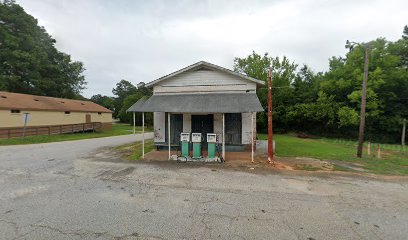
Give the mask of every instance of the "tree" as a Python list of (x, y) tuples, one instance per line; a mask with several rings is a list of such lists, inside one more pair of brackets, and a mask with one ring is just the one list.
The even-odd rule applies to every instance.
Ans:
[[(119, 118), (123, 122), (129, 122), (132, 118), (132, 114), (125, 111), (138, 100), (142, 97), (149, 97), (152, 95), (152, 91), (144, 86), (144, 85), (138, 88), (130, 82), (123, 79), (115, 85), (117, 86), (112, 91), (115, 96), (116, 94), (115, 101), (115, 108), (113, 116)], [(137, 114), (138, 124), (141, 118), (141, 114)], [(147, 119), (152, 119), (152, 117), (147, 113)]]
[(253, 51), (252, 54), (244, 58), (234, 58), (234, 71), (235, 71), (260, 80), (265, 81), (265, 85), (259, 89), (258, 88), (257, 94), (260, 101), (266, 112), (258, 113), (257, 117), (258, 132), (266, 132), (267, 126), (267, 118), (266, 114), (267, 104), (267, 94), (268, 94), (266, 82), (267, 76), (267, 69), (271, 66), (273, 66), (273, 75), (274, 89), (273, 100), (274, 104), (273, 113), (275, 126), (278, 126), (274, 129), (280, 130), (284, 129), (286, 108), (288, 105), (292, 104), (294, 96), (293, 93), (293, 89), (291, 85), (295, 81), (297, 65), (284, 56), (281, 60), (279, 57), (271, 58), (267, 52), (262, 56)]
[(135, 86), (130, 82), (126, 80), (122, 79), (121, 81), (117, 83), (115, 88), (113, 88), (112, 93), (116, 96), (115, 101), (115, 109), (113, 114), (114, 118), (119, 116), (119, 112), (122, 108), (124, 100), (129, 96), (136, 93), (137, 91), (137, 87)]
[(72, 61), (70, 55), (58, 51), (55, 46), (56, 41), (49, 35), (43, 27), (38, 26), (37, 20), (33, 17), (25, 12), (24, 9), (13, 1), (7, 0), (0, 3), (0, 90), (22, 93), (68, 98), (75, 98), (80, 97), (80, 92), (85, 88), (86, 82), (83, 74), (84, 68), (82, 62)]
[[(119, 118), (121, 122), (132, 123), (132, 113), (127, 113), (126, 111), (136, 102), (144, 96), (140, 93), (136, 93), (126, 97), (123, 102), (122, 107), (119, 112), (118, 117)], [(141, 125), (141, 121), (139, 122), (138, 120), (138, 125)], [(140, 114), (141, 113), (138, 113), (138, 119)]]
[(105, 96), (104, 96), (100, 94), (95, 94), (97, 95), (93, 95), (90, 100), (113, 111), (115, 110), (115, 101), (113, 97)]
[[(267, 53), (260, 55), (255, 52), (244, 58), (234, 58), (234, 71), (265, 81), (267, 68), (272, 65), (274, 86), (273, 93), (273, 100), (274, 130), (282, 132), (295, 131), (330, 136), (350, 138), (356, 138), (358, 131), (358, 123), (362, 93), (361, 86), (363, 74), (364, 58), (364, 47), (358, 46), (344, 56), (329, 58), (329, 70), (323, 73), (314, 73), (308, 66), (302, 66), (299, 70), (297, 64), (286, 58), (270, 57)], [(373, 141), (396, 142), (400, 140), (403, 119), (408, 118), (408, 26), (405, 26), (402, 38), (394, 42), (381, 38), (369, 42), (371, 46), (369, 72), (367, 89), (366, 136)], [(257, 126), (259, 132), (266, 132), (267, 128), (266, 112), (257, 114)], [(266, 111), (267, 103), (267, 87), (262, 87), (256, 90), (261, 103)]]

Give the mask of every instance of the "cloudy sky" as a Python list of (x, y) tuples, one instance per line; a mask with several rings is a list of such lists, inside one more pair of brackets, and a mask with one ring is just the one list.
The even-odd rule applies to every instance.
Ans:
[(135, 84), (142, 81), (149, 82), (164, 75), (201, 60), (207, 61), (232, 69), (233, 57), (245, 57), (254, 50), (259, 53), (269, 52), (273, 56), (287, 56), (298, 64), (308, 64), (316, 71), (324, 71), (328, 69), (328, 59), (332, 56), (340, 56), (346, 53), (344, 46), (346, 40), (367, 41), (379, 37), (395, 40), (401, 36), (404, 25), (408, 24), (408, 0), (330, 0), (289, 0), (249, 1), (237, 0), (225, 1), (217, 0), (175, 1), (156, 0), (148, 1), (120, 0), (16, 0), (29, 14), (33, 15), (57, 41), (57, 46), (60, 50), (69, 54), (76, 60), (82, 61), (87, 69), (85, 73), (89, 85), (82, 95), (89, 97), (97, 93), (112, 95), (111, 90), (119, 80), (126, 79)]

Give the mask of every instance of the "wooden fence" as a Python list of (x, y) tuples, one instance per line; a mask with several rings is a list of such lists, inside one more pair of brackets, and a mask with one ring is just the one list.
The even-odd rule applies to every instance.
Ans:
[(102, 129), (103, 125), (101, 122), (94, 122), (90, 123), (73, 124), (65, 125), (61, 125), (39, 126), (34, 126), (26, 127), (26, 130), (22, 127), (10, 128), (0, 128), (0, 139), (4, 139), (27, 136), (40, 135), (48, 135), (63, 134), (81, 132), (98, 131)]

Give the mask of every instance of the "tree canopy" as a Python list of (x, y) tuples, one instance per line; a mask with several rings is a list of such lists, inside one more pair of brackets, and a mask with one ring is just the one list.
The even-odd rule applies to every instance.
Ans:
[(86, 82), (83, 74), (84, 68), (82, 63), (77, 61), (73, 61), (68, 54), (58, 51), (55, 46), (56, 41), (48, 34), (44, 28), (38, 25), (38, 21), (33, 17), (25, 12), (23, 8), (11, 0), (0, 2), (0, 90), (22, 93), (67, 98), (78, 98), (81, 91), (85, 88)]
[[(266, 81), (266, 70), (269, 66), (273, 66), (273, 104), (274, 129), (281, 132), (298, 131), (313, 133), (322, 135), (352, 138), (357, 136), (359, 120), (364, 59), (364, 47), (361, 45), (356, 47), (343, 57), (332, 57), (329, 61), (329, 70), (323, 73), (315, 73), (306, 65), (300, 67), (286, 58), (270, 57), (267, 53), (260, 55), (254, 52), (247, 57), (234, 59), (234, 70), (252, 77)], [(406, 25), (401, 39), (394, 42), (381, 38), (376, 39), (370, 42), (369, 74), (367, 92), (366, 139), (371, 140), (397, 142), (400, 138), (402, 119), (408, 118), (408, 28)], [(258, 131), (263, 132), (267, 131), (267, 123), (266, 112), (257, 114)], [(267, 86), (257, 90), (258, 96), (266, 111), (267, 105)]]

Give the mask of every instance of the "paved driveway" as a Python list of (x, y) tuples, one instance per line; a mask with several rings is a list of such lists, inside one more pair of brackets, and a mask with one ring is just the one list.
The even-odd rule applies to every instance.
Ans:
[(0, 147), (0, 239), (310, 239), (405, 239), (408, 235), (408, 183), (400, 181), (388, 182), (369, 180), (363, 178), (302, 176), (272, 173), (254, 173), (230, 170), (217, 166), (197, 166), (181, 164), (162, 164), (126, 163), (108, 161), (106, 154), (97, 151), (98, 147), (125, 143), (137, 140), (140, 136), (128, 136), (26, 146)]

